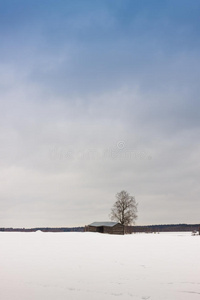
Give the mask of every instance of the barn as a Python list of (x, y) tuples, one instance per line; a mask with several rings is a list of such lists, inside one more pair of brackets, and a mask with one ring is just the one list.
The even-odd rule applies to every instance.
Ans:
[(94, 222), (85, 227), (86, 231), (93, 232), (105, 233), (112, 234), (116, 234), (123, 235), (124, 233), (124, 226), (122, 224), (115, 222)]

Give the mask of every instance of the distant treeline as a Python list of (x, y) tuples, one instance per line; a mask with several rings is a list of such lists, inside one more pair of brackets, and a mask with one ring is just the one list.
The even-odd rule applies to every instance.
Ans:
[[(156, 225), (136, 226), (126, 226), (125, 229), (126, 233), (135, 233), (144, 232), (148, 233), (155, 232), (179, 232), (188, 231), (190, 232), (195, 231), (199, 231), (200, 229), (200, 224), (165, 224), (163, 225)], [(85, 231), (85, 227), (61, 227), (57, 228), (45, 227), (40, 227), (36, 228), (28, 228), (30, 229), (24, 228), (0, 228), (0, 231), (9, 232), (34, 232), (38, 231), (47, 232), (83, 232)]]
[(30, 229), (24, 228), (0, 228), (0, 231), (13, 232), (34, 232), (38, 231), (47, 232), (82, 232), (84, 231), (84, 227), (74, 227), (70, 228), (66, 227), (55, 228), (45, 227), (41, 227), (36, 228), (28, 228)]
[(131, 231), (134, 232), (171, 232), (188, 231), (199, 231), (200, 225), (200, 224), (166, 224), (164, 225), (157, 225), (139, 226), (131, 226)]

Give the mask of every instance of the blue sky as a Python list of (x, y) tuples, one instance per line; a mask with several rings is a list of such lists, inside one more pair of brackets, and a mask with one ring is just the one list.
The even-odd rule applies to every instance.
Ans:
[(97, 221), (108, 220), (108, 215), (115, 200), (115, 194), (123, 189), (134, 195), (139, 204), (137, 224), (180, 223), (199, 223), (198, 211), (199, 207), (199, 130), (200, 24), (199, 17), (200, 1), (129, 1), (107, 0), (41, 1), (0, 0), (0, 143), (0, 176), (2, 184), (0, 190), (0, 226), (26, 227), (37, 226), (77, 226)]

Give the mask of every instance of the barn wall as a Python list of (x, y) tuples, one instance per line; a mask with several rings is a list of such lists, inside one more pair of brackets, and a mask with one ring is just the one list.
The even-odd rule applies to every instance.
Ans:
[(118, 234), (123, 235), (124, 233), (124, 226), (120, 224), (116, 224), (116, 225), (112, 227), (112, 233), (114, 234)]
[(86, 226), (86, 231), (91, 232), (97, 232), (97, 228), (93, 226)]
[[(112, 227), (106, 226), (102, 226), (103, 232), (103, 233), (112, 234), (116, 234), (123, 235), (124, 233), (124, 229), (123, 225), (119, 224), (116, 224), (116, 225)], [(91, 226), (85, 226), (85, 231), (92, 232), (100, 232), (99, 227)]]
[(103, 226), (105, 227), (104, 228), (103, 233), (113, 234), (112, 233), (112, 227)]

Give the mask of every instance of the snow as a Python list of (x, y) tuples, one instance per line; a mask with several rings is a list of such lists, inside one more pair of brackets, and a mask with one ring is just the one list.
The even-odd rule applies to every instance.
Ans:
[(200, 248), (200, 236), (194, 236), (190, 233), (135, 234), (122, 236), (118, 236), (95, 233), (44, 233), (39, 231), (31, 233), (0, 232), (0, 299), (5, 300), (69, 300), (108, 300), (117, 299), (122, 300), (134, 299), (177, 300), (200, 299), (200, 262), (199, 258)]

